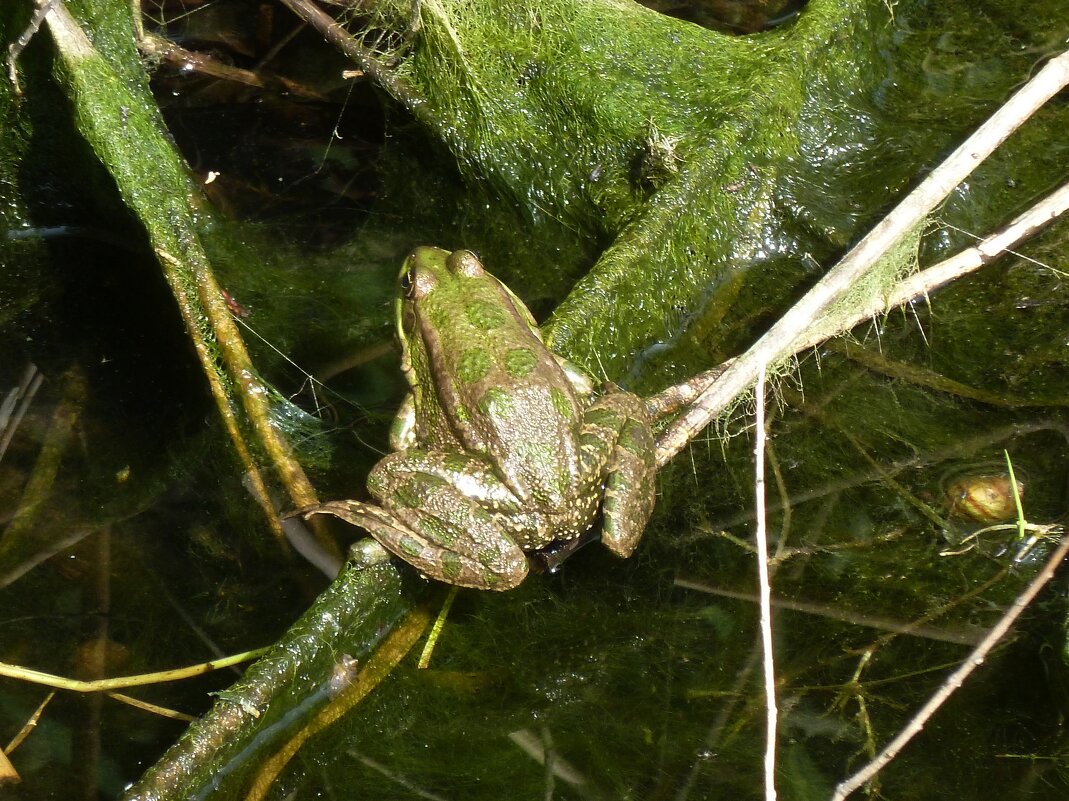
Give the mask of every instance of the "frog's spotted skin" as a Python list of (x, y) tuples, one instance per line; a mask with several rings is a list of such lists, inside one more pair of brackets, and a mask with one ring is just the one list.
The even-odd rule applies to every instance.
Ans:
[(328, 502), (307, 512), (333, 514), (367, 529), (382, 545), (432, 578), (464, 586), (502, 590), (516, 586), (528, 572), (524, 551), (580, 536), (603, 511), (603, 541), (612, 552), (623, 557), (632, 553), (654, 507), (654, 442), (645, 403), (636, 396), (607, 384), (595, 399), (588, 375), (547, 349), (528, 309), (502, 283), (485, 271), (474, 254), (419, 247), (405, 262), (397, 316), (403, 368), (411, 389), (391, 430), (391, 453), (374, 466), (367, 485), (379, 506), (353, 501)]

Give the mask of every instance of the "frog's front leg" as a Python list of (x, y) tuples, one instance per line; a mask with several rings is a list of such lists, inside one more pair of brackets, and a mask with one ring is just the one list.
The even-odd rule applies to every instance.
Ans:
[(656, 487), (655, 446), (650, 422), (644, 401), (634, 394), (610, 386), (606, 392), (588, 408), (584, 414), (580, 440), (584, 461), (584, 468), (604, 475), (603, 521), (602, 542), (613, 553), (621, 557), (628, 557), (637, 545), (655, 505)]
[(480, 461), (458, 454), (445, 454), (413, 449), (390, 454), (375, 466), (368, 478), (368, 487), (381, 506), (352, 501), (337, 501), (314, 508), (314, 513), (329, 513), (365, 529), (387, 549), (430, 577), (453, 584), (482, 589), (506, 590), (517, 586), (528, 573), (528, 563), (522, 550), (503, 528), (502, 519), (489, 511), (516, 512), (517, 500)]

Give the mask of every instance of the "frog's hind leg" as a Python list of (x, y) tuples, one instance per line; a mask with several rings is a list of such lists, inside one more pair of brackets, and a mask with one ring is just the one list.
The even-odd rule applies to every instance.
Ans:
[[(368, 531), (382, 546), (426, 575), (456, 585), (481, 589), (506, 590), (517, 586), (528, 573), (528, 563), (522, 550), (509, 539), (502, 537), (491, 515), (469, 499), (433, 476), (418, 475), (418, 484), (433, 490), (419, 509), (390, 510), (353, 500), (334, 501), (301, 511), (305, 514), (330, 514)], [(411, 491), (411, 480), (406, 488)]]

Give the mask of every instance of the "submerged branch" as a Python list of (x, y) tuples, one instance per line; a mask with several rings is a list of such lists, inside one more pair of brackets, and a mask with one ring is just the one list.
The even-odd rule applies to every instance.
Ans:
[(197, 797), (231, 797), (263, 770), (264, 759), (279, 759), (291, 742), (302, 741), (311, 724), (362, 689), (364, 695), (383, 679), (426, 625), (427, 613), (411, 604), (412, 593), (402, 592), (401, 575), (383, 554), (365, 548), (366, 558), (358, 565), (350, 564), (264, 657), (249, 667), (241, 681), (220, 695), (210, 710), (192, 725), (175, 745), (122, 797), (127, 801), (177, 801)]
[(871, 762), (838, 785), (831, 797), (831, 801), (841, 801), (871, 779), (888, 763), (893, 760), (905, 745), (922, 730), (925, 724), (943, 704), (986, 659), (993, 648), (1006, 634), (1024, 610), (1053, 576), (1056, 569), (1069, 553), (1069, 537), (1064, 537), (1042, 569), (1023, 592), (1017, 597), (1004, 615), (970, 654), (958, 669), (949, 675), (940, 687), (903, 729)]

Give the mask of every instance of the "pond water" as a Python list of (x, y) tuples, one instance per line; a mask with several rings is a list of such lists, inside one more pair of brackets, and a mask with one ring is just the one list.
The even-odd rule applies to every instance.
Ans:
[[(262, 763), (342, 691), (337, 672), (366, 665), (406, 620), (437, 614), (447, 593), (396, 564), (352, 585), (380, 605), (324, 600), (329, 579), (276, 539), (250, 495), (177, 310), (141, 230), (71, 132), (56, 137), (85, 182), (27, 157), (18, 182), (0, 183), (5, 211), (0, 278), (0, 424), (0, 554), (0, 661), (84, 681), (181, 667), (285, 641), (308, 660), (270, 663), (279, 684), (252, 713), (248, 695), (228, 693), (243, 667), (118, 692), (187, 716), (175, 718), (113, 698), (0, 677), (0, 742), (10, 742), (47, 699), (38, 720), (9, 756), (22, 782), (0, 786), (0, 797), (17, 799), (118, 798), (213, 704), (244, 710), (249, 726), (221, 737), (210, 775), (170, 784), (164, 797), (241, 798)], [(799, 357), (770, 397), (767, 487), (779, 725), (777, 783), (781, 799), (822, 799), (895, 734), (1005, 611), (1051, 553), (1069, 504), (1066, 344), (1069, 298), (1063, 267), (1069, 227), (1057, 223), (1009, 258)], [(760, 799), (765, 732), (756, 592), (752, 408), (744, 403), (659, 472), (657, 510), (635, 555), (621, 562), (595, 542), (507, 594), (460, 590), (425, 670), (414, 647), (349, 714), (311, 739), (285, 766), (266, 798)], [(388, 428), (403, 393), (391, 316), (399, 263), (415, 243), (474, 248), (543, 321), (611, 240), (492, 199), (496, 184), (464, 183), (443, 146), (366, 86), (325, 82), (343, 63), (306, 30), (270, 69), (294, 83), (239, 89), (201, 74), (158, 73), (155, 89), (174, 137), (196, 174), (221, 171), (205, 189), (219, 212), (201, 234), (242, 327), (258, 373), (278, 391), (277, 415), (322, 498), (363, 498), (366, 473), (388, 447)], [(614, 359), (627, 386), (649, 392), (740, 352), (867, 228), (1069, 37), (1069, 12), (1058, 3), (950, 3), (898, 2), (892, 19), (872, 4), (878, 60), (831, 104), (816, 89), (797, 119), (797, 157), (778, 166), (765, 226), (740, 283), (722, 280), (688, 308), (658, 309), (672, 335)], [(879, 778), (880, 798), (1050, 799), (1069, 793), (1064, 575), (1043, 592), (1012, 634)], [(1062, 95), (947, 201), (920, 244), (925, 267), (999, 226), (1066, 178), (1068, 108)], [(235, 2), (206, 7), (197, 28), (160, 3), (175, 40), (243, 65), (282, 35), (259, 6)], [(1017, 532), (1006, 455), (1019, 482), (1028, 532)], [(286, 631), (320, 597), (307, 629)], [(358, 533), (339, 525), (331, 531), (345, 544)], [(625, 329), (639, 308), (612, 317)]]

